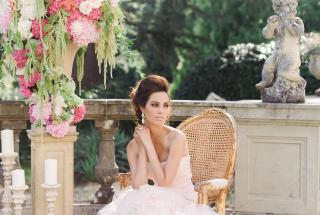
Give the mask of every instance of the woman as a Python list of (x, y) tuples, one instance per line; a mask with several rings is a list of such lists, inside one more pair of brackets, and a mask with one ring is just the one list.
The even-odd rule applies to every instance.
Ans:
[[(188, 152), (185, 135), (180, 131), (165, 124), (170, 114), (170, 99), (168, 94), (169, 88), (168, 82), (165, 78), (155, 75), (151, 75), (138, 83), (131, 93), (132, 103), (135, 113), (141, 124), (136, 127), (133, 138), (129, 143), (127, 147), (127, 151), (132, 179), (132, 189), (121, 193), (119, 197), (111, 203), (99, 211), (98, 215), (165, 215), (182, 214), (199, 215), (214, 214), (213, 210), (207, 206), (201, 206), (196, 204), (197, 195), (193, 189), (193, 185), (191, 179), (190, 158)], [(148, 179), (154, 180), (155, 186), (148, 185)]]

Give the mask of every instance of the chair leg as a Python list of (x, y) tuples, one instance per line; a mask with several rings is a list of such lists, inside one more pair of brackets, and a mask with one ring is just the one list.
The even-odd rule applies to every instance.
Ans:
[(226, 193), (223, 193), (219, 199), (215, 201), (217, 202), (215, 202), (216, 204), (216, 209), (218, 214), (221, 215), (225, 215), (225, 203), (227, 195)]

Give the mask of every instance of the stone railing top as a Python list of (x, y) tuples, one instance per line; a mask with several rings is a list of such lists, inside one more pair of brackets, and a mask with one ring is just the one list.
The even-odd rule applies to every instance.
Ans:
[[(320, 121), (320, 98), (308, 98), (305, 104), (281, 104), (263, 103), (259, 100), (224, 101), (183, 100), (173, 100), (172, 103), (173, 111), (170, 119), (174, 121), (180, 121), (200, 112), (205, 109), (212, 107), (217, 107), (225, 109), (234, 116), (237, 120), (254, 119), (286, 120), (303, 120)], [(85, 100), (87, 111), (85, 119), (94, 120), (103, 120), (107, 119), (116, 120), (130, 120), (134, 119), (134, 115), (131, 109), (130, 100), (126, 99), (91, 99), (89, 100)], [(26, 104), (22, 101), (0, 101), (0, 121), (24, 120), (28, 120), (28, 109)]]

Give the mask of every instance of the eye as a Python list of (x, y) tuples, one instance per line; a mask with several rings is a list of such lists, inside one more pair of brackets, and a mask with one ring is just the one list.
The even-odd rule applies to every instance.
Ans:
[(156, 103), (152, 103), (151, 106), (154, 107), (158, 107), (158, 104)]
[(169, 106), (169, 104), (164, 104), (164, 107), (168, 108)]

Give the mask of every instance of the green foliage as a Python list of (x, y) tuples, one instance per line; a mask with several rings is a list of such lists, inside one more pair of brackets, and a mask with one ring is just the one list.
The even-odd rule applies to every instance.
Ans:
[(95, 128), (93, 121), (82, 121), (77, 126), (77, 130), (79, 134), (77, 141), (75, 145), (75, 157), (74, 161), (75, 165), (75, 179), (77, 183), (82, 180), (86, 180), (95, 181), (95, 167), (98, 161), (99, 149), (98, 151), (99, 141), (99, 134)]
[[(261, 73), (265, 60), (271, 53), (271, 48), (270, 44), (263, 44), (259, 45), (249, 44), (237, 44), (239, 45), (229, 47), (220, 58), (210, 58), (201, 62), (182, 75), (174, 88), (173, 94), (175, 99), (205, 99), (211, 91), (228, 100), (253, 99), (260, 99), (260, 95), (255, 86), (261, 79)], [(308, 70), (306, 57), (303, 57), (303, 60), (301, 68), (301, 75), (307, 80), (308, 84), (306, 90), (306, 94), (313, 94), (314, 90), (320, 86), (320, 82), (313, 78)]]
[[(271, 0), (228, 0), (183, 0), (179, 1), (165, 0), (154, 0), (150, 1), (125, 1), (121, 4), (125, 11), (127, 17), (127, 23), (131, 29), (131, 37), (137, 37), (134, 46), (143, 54), (146, 64), (145, 74), (154, 73), (163, 75), (171, 81), (179, 78), (178, 76), (195, 65), (209, 58), (218, 58), (228, 46), (240, 43), (260, 43), (266, 41), (262, 36), (261, 31), (266, 24), (267, 18), (273, 14), (272, 5)], [(298, 16), (302, 18), (306, 27), (306, 31), (319, 31), (320, 25), (320, 17), (314, 14), (318, 14), (319, 6), (319, 0), (299, 0), (298, 12)]]

